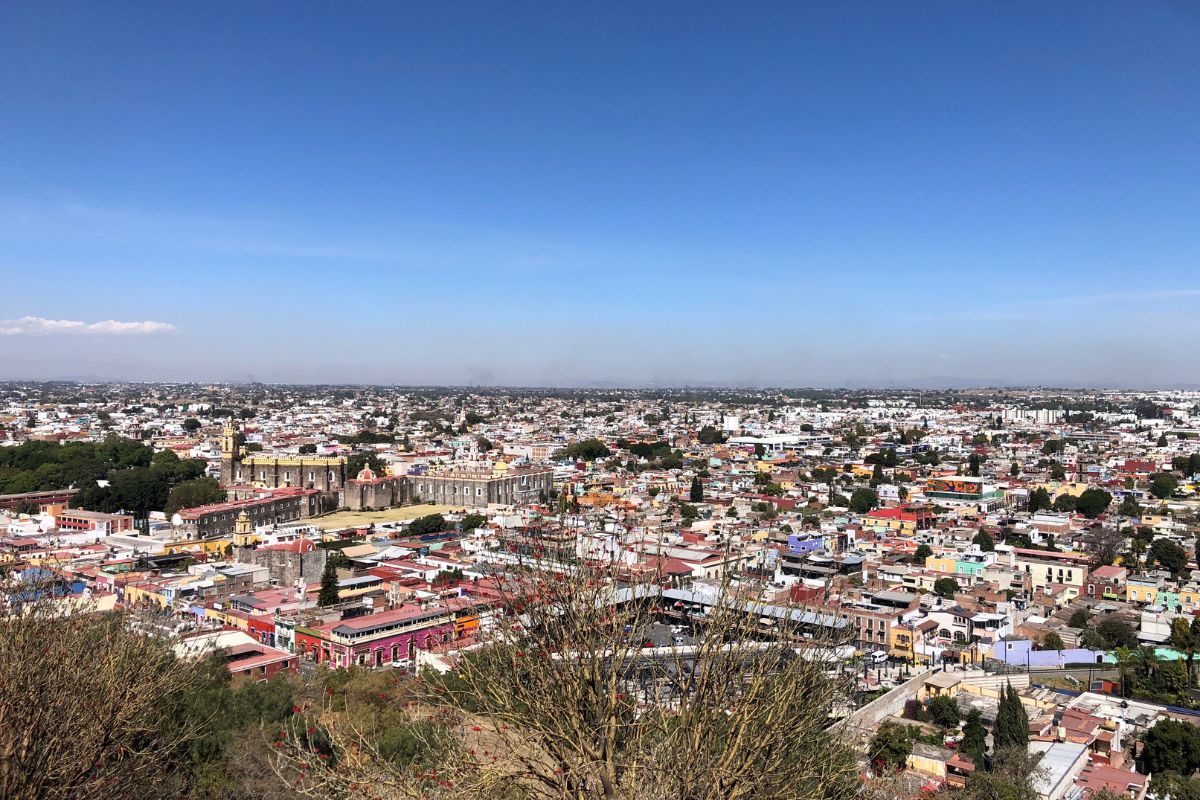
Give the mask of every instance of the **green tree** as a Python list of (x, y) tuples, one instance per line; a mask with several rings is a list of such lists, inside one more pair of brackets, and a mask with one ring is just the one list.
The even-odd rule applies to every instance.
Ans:
[(414, 519), (410, 524), (407, 530), (408, 534), (419, 536), (443, 532), (451, 529), (451, 524), (440, 514), (431, 514)]
[(1142, 754), (1146, 771), (1151, 774), (1172, 773), (1187, 776), (1200, 769), (1200, 727), (1190, 723), (1180, 722), (1173, 719), (1163, 719), (1153, 726), (1144, 736)]
[(1047, 490), (1042, 487), (1038, 487), (1031, 492), (1029, 496), (1028, 508), (1031, 513), (1036, 513), (1040, 511), (1047, 510), (1052, 507), (1052, 501)]
[(993, 537), (986, 531), (981, 529), (973, 538), (973, 544), (977, 545), (982, 552), (993, 552), (995, 549), (995, 543)]
[(856, 513), (866, 513), (875, 508), (878, 504), (878, 495), (873, 489), (867, 488), (858, 488), (852, 494), (849, 501), (849, 506), (850, 510)]
[(298, 452), (302, 455), (315, 454), (317, 450), (316, 444), (310, 443), (306, 443), (299, 446)]
[(1096, 488), (1088, 488), (1080, 494), (1075, 508), (1078, 512), (1089, 518), (1095, 518), (1106, 511), (1112, 502), (1112, 495), (1106, 491)]
[(692, 478), (689, 493), (689, 498), (692, 503), (699, 503), (704, 501), (704, 487), (698, 475)]
[(963, 737), (959, 748), (961, 753), (968, 758), (978, 768), (983, 769), (987, 752), (986, 736), (987, 730), (982, 721), (982, 713), (977, 709), (972, 709), (967, 712), (963, 729)]
[(1017, 692), (1010, 683), (1004, 687), (998, 710), (996, 723), (993, 732), (994, 746), (997, 751), (1006, 748), (1026, 748), (1029, 740), (1028, 718)]
[(1059, 651), (1066, 649), (1063, 641), (1061, 637), (1057, 632), (1049, 631), (1043, 635), (1040, 649)]
[(929, 699), (926, 703), (927, 710), (933, 722), (945, 729), (955, 728), (959, 723), (961, 718), (957, 700), (953, 697), (945, 695), (941, 695)]
[(346, 471), (348, 476), (355, 477), (363, 471), (364, 467), (369, 468), (377, 476), (384, 475), (387, 473), (386, 464), (373, 452), (361, 452), (352, 454), (347, 460)]
[(1105, 644), (1105, 649), (1115, 649), (1119, 647), (1136, 647), (1138, 642), (1136, 633), (1130, 625), (1115, 615), (1106, 615), (1094, 626), (1096, 631), (1102, 638)]
[(566, 455), (570, 458), (583, 461), (594, 461), (600, 458), (605, 458), (611, 455), (610, 449), (601, 441), (595, 438), (589, 438), (569, 445), (566, 449)]
[(1000, 747), (996, 746), (989, 770), (977, 769), (972, 773), (962, 794), (963, 800), (1038, 800), (1042, 797), (1033, 778), (1041, 771), (1037, 766), (1040, 756), (1031, 755), (1025, 746)]
[(1123, 516), (1134, 518), (1140, 518), (1141, 514), (1141, 509), (1133, 495), (1126, 495), (1123, 499), (1119, 507), (1119, 513)]
[(321, 579), (318, 597), (318, 606), (325, 607), (339, 603), (338, 585), (339, 581), (336, 568), (336, 560), (330, 556), (326, 561)]
[(200, 477), (178, 484), (171, 488), (164, 509), (165, 513), (169, 516), (181, 509), (223, 502), (226, 497), (226, 492), (215, 479), (208, 477)]
[(1190, 623), (1186, 618), (1178, 617), (1171, 622), (1170, 644), (1185, 655), (1187, 677), (1189, 688), (1193, 682), (1193, 662), (1196, 651), (1200, 648), (1200, 617), (1193, 617)]
[(907, 726), (894, 722), (886, 721), (881, 724), (872, 738), (868, 750), (868, 758), (876, 774), (898, 771), (904, 767), (908, 757), (912, 752), (913, 742)]
[(1063, 493), (1054, 499), (1053, 510), (1057, 512), (1073, 512), (1077, 510), (1078, 504), (1078, 498), (1068, 493)]
[(1179, 482), (1175, 476), (1166, 472), (1160, 472), (1152, 476), (1149, 486), (1149, 490), (1153, 496), (1159, 499), (1167, 499), (1171, 497), (1178, 488)]
[(1085, 628), (1088, 624), (1091, 614), (1086, 608), (1077, 608), (1072, 614), (1068, 623), (1069, 627), (1081, 629)]
[(922, 564), (924, 563), (925, 559), (933, 555), (932, 548), (927, 544), (922, 543), (917, 546), (914, 555), (914, 559), (917, 563)]
[(1148, 557), (1170, 571), (1174, 575), (1179, 576), (1187, 566), (1188, 560), (1186, 551), (1179, 545), (1168, 539), (1155, 539), (1149, 546)]
[(201, 428), (201, 424), (198, 419), (189, 417), (184, 420), (181, 424), (182, 429), (189, 433), (193, 433), (197, 431)]
[(711, 425), (704, 425), (698, 433), (699, 442), (707, 445), (720, 444), (725, 441), (725, 437), (721, 432)]
[(982, 460), (981, 456), (976, 453), (971, 453), (968, 460), (968, 471), (971, 476), (979, 477)]
[(460, 528), (464, 531), (471, 531), (483, 527), (486, 523), (486, 518), (483, 514), (471, 513), (464, 516), (460, 523)]
[(959, 587), (957, 581), (953, 578), (947, 577), (943, 577), (936, 580), (933, 587), (934, 593), (940, 597), (947, 599), (951, 599), (957, 594)]

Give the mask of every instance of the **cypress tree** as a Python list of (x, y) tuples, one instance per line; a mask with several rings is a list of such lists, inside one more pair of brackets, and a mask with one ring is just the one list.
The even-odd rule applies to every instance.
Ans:
[(968, 712), (963, 730), (963, 737), (960, 747), (960, 752), (966, 757), (970, 759), (977, 768), (983, 768), (986, 755), (986, 739), (987, 731), (981, 720), (981, 714), (976, 708)]
[(689, 500), (694, 503), (702, 502), (704, 498), (704, 492), (703, 485), (699, 476), (695, 476), (692, 480), (689, 493)]
[(1029, 739), (1028, 726), (1028, 718), (1016, 690), (1008, 683), (1004, 689), (998, 710), (996, 725), (994, 731), (994, 744), (997, 751), (1009, 747), (1027, 748)]
[(321, 580), (320, 590), (318, 596), (318, 605), (322, 607), (333, 605), (338, 602), (338, 579), (336, 570), (335, 559), (331, 556), (326, 561)]

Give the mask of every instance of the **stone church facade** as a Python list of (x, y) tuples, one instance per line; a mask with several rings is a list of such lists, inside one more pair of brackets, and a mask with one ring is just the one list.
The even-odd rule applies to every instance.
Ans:
[(324, 493), (337, 493), (346, 482), (346, 458), (342, 456), (311, 456), (264, 453), (251, 453), (238, 444), (238, 432), (232, 420), (227, 420), (221, 442), (221, 483), (225, 486), (250, 485), (266, 488), (298, 487), (315, 489)]

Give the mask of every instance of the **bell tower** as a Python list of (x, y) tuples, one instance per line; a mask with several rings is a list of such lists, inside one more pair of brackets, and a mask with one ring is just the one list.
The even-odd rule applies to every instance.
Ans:
[(237, 444), (237, 429), (232, 418), (226, 418), (220, 443), (221, 453), (221, 483), (226, 486), (233, 485), (237, 482), (236, 473), (240, 459)]
[(233, 544), (237, 547), (249, 547), (255, 542), (257, 538), (251, 521), (246, 511), (241, 511), (236, 520), (233, 536)]

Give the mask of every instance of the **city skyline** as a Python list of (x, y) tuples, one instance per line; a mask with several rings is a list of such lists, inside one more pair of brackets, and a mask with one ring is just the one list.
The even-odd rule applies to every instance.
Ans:
[(1197, 9), (1179, 3), (1137, 8), (1086, 4), (799, 9), (768, 5), (616, 7), (323, 8), (318, 5), (222, 10), (64, 4), (7, 8), (0, 43), (11, 67), (0, 74), (8, 112), (0, 136), (0, 269), (8, 300), (0, 310), (0, 380), (70, 378), (424, 385), (671, 386), (1022, 385), (1140, 387), (1200, 385), (1200, 355), (1186, 337), (1200, 294), (1200, 186)]

